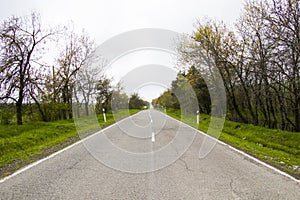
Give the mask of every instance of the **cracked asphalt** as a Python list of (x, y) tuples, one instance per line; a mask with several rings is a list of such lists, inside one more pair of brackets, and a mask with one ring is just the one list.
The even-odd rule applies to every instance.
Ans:
[[(159, 112), (152, 110), (139, 113), (110, 127), (88, 139), (87, 142), (96, 141), (97, 135), (104, 133), (115, 145), (129, 152), (142, 153), (159, 150), (171, 142), (179, 131), (186, 131), (186, 134), (193, 132), (196, 136), (187, 151), (176, 161), (161, 169), (146, 173), (131, 173), (123, 172), (118, 169), (113, 169), (105, 165), (89, 152), (83, 142), (7, 180), (0, 184), (0, 199), (6, 200), (11, 199), (173, 199), (274, 199), (300, 199), (300, 184), (270, 169), (250, 160), (243, 155), (234, 151), (227, 146), (217, 143), (209, 155), (202, 159), (198, 158), (200, 148), (205, 136), (191, 128), (183, 125)], [(136, 138), (130, 134), (147, 136), (147, 127), (155, 132), (155, 142), (151, 142), (151, 138)], [(150, 164), (157, 161), (149, 160)], [(120, 160), (120, 165), (125, 161)]]

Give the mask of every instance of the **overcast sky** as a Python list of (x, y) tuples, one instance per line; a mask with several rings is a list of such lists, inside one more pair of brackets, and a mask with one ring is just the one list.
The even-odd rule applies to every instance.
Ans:
[(85, 28), (92, 36), (96, 38), (97, 42), (101, 42), (111, 36), (126, 31), (139, 28), (163, 28), (173, 30), (179, 32), (190, 33), (193, 29), (193, 24), (196, 19), (207, 17), (220, 20), (224, 20), (227, 24), (232, 23), (237, 19), (244, 4), (244, 0), (82, 0), (78, 1), (74, 0), (0, 0), (0, 14), (1, 20), (12, 15), (21, 15), (28, 14), (31, 10), (35, 10), (41, 13), (44, 22), (63, 23), (73, 20), (77, 28)]
[[(12, 15), (22, 16), (28, 14), (33, 10), (38, 11), (41, 15), (43, 24), (49, 24), (53, 26), (60, 24), (66, 24), (72, 21), (77, 30), (85, 29), (88, 34), (99, 44), (115, 35), (135, 29), (144, 28), (160, 28), (167, 29), (181, 33), (192, 33), (196, 19), (209, 18), (219, 20), (223, 20), (228, 26), (232, 26), (238, 18), (243, 7), (244, 0), (82, 0), (78, 1), (74, 0), (0, 0), (0, 21)], [(143, 64), (149, 64), (146, 58), (149, 53), (141, 57), (141, 51), (139, 56), (131, 56), (130, 61), (143, 57)], [(117, 71), (122, 71), (123, 74), (126, 74), (126, 70), (117, 70), (112, 68), (110, 72), (110, 76), (123, 76), (119, 74), (113, 74)], [(151, 96), (144, 94), (142, 95), (149, 100), (153, 97), (153, 90)], [(124, 68), (125, 59), (121, 62)], [(169, 65), (175, 64), (170, 61)], [(156, 56), (149, 56), (153, 59)], [(139, 60), (134, 63), (141, 63)], [(133, 66), (127, 66), (128, 69)]]

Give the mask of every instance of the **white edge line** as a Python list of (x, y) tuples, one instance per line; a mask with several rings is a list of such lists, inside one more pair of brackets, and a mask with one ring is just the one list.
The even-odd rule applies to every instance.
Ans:
[(11, 174), (1, 179), (0, 178), (0, 183), (2, 183), (11, 178), (18, 175), (27, 170), (45, 161), (54, 157), (63, 152), (68, 150), (81, 143), (108, 129), (116, 125), (121, 122), (137, 115), (144, 110), (142, 110), (138, 112), (119, 121), (110, 125), (109, 126), (94, 133), (68, 146), (44, 158), (25, 166)]
[(234, 151), (235, 151), (240, 154), (241, 154), (246, 157), (274, 171), (298, 183), (300, 183), (300, 180), (292, 176), (287, 173), (280, 170), (258, 159), (252, 156), (247, 153), (236, 148), (228, 144), (213, 137), (191, 126), (170, 116), (164, 113), (162, 114), (164, 114), (168, 117), (180, 123), (184, 124), (205, 136), (210, 138), (211, 139), (215, 140), (216, 142), (228, 147), (229, 148)]
[[(141, 111), (137, 113), (121, 120), (89, 136), (70, 145), (42, 159), (28, 165), (16, 171), (12, 174), (1, 179), (0, 178), (0, 183), (2, 183), (11, 178), (35, 166), (47, 160), (52, 158), (61, 153), (71, 148), (96, 135), (108, 129), (127, 119), (139, 114)], [(284, 176), (289, 178), (294, 181), (300, 184), (300, 180), (299, 180), (292, 176), (258, 159), (240, 150), (236, 149), (236, 148), (205, 133), (195, 128), (176, 119), (164, 113), (162, 114), (164, 114), (171, 119), (172, 119), (182, 124), (184, 124), (205, 136), (210, 138), (223, 145), (226, 146), (234, 151), (235, 151), (264, 166)]]

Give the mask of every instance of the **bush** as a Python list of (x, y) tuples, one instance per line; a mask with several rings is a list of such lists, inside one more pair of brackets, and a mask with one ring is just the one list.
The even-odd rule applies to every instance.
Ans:
[(0, 112), (0, 116), (1, 124), (6, 125), (10, 124), (13, 120), (15, 114), (13, 105), (9, 104), (2, 104), (0, 107), (1, 107)]

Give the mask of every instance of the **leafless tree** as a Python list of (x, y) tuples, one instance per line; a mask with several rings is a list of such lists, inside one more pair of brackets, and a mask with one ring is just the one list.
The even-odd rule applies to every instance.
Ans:
[(35, 76), (37, 71), (41, 66), (34, 63), (38, 61), (41, 55), (43, 46), (44, 46), (48, 38), (56, 33), (55, 31), (42, 29), (40, 15), (33, 11), (30, 16), (22, 17), (12, 17), (2, 23), (0, 29), (0, 96), (0, 100), (11, 100), (16, 103), (16, 110), (17, 124), (22, 125), (22, 107), (24, 99), (29, 95), (31, 86), (35, 84), (38, 77)]
[[(88, 116), (89, 114), (89, 109), (91, 101), (96, 98), (99, 93), (98, 86), (99, 88), (99, 80), (104, 80), (106, 79), (104, 74), (103, 74), (106, 61), (100, 57), (99, 56), (99, 55), (94, 54), (90, 56), (92, 56), (78, 72), (76, 79), (74, 90), (74, 92), (75, 98), (78, 104), (79, 105), (84, 104), (85, 115)], [(95, 102), (96, 104), (96, 99)]]
[(76, 34), (73, 30), (67, 29), (64, 39), (65, 41), (63, 48), (57, 60), (58, 64), (58, 68), (56, 71), (60, 81), (58, 90), (61, 95), (62, 101), (68, 107), (67, 111), (63, 110), (63, 118), (66, 119), (67, 117), (72, 118), (72, 94), (74, 90), (74, 85), (75, 79), (79, 72), (81, 68), (85, 67), (92, 58), (94, 50), (94, 43), (84, 31), (81, 35)]
[(286, 130), (300, 131), (300, 22), (299, 0), (275, 0), (269, 1), (249, 0), (245, 5), (243, 14), (236, 25), (236, 30), (229, 31), (223, 24), (212, 21), (199, 21), (194, 32), (190, 37), (188, 41), (183, 41), (179, 49), (180, 60), (184, 65), (197, 66), (201, 63), (201, 56), (204, 52), (214, 63), (221, 75), (226, 89), (229, 106), (229, 117), (234, 120), (250, 123), (257, 125), (266, 126), (270, 128), (280, 128)]

